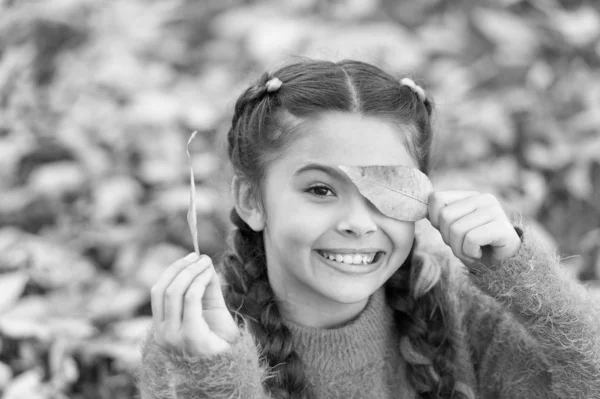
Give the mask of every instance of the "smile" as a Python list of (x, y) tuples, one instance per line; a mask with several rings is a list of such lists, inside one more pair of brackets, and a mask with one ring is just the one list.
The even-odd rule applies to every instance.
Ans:
[(329, 252), (321, 250), (316, 250), (320, 255), (328, 260), (340, 263), (356, 265), (367, 265), (372, 264), (377, 262), (383, 253), (382, 251), (373, 252), (367, 253), (343, 253), (345, 254)]
[(348, 275), (361, 275), (368, 274), (375, 271), (382, 265), (385, 253), (384, 251), (370, 252), (346, 253), (336, 253), (319, 250), (315, 250), (322, 262), (338, 272)]

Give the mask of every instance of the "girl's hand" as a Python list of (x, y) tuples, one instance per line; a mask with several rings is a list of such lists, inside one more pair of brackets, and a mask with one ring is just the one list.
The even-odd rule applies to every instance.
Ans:
[(428, 217), (432, 225), (439, 230), (445, 243), (451, 247), (455, 256), (468, 266), (482, 257), (484, 248), (491, 251), (491, 257), (497, 262), (511, 257), (516, 254), (520, 247), (521, 240), (498, 201), (493, 195), (470, 191), (453, 191), (438, 191), (431, 194), (428, 201)]
[(151, 300), (155, 338), (159, 345), (168, 350), (177, 350), (182, 351), (191, 356), (202, 355), (208, 356), (226, 351), (230, 348), (230, 344), (240, 333), (237, 325), (227, 309), (212, 261), (209, 256), (192, 253), (185, 257), (174, 262), (164, 271), (159, 279), (151, 288)]

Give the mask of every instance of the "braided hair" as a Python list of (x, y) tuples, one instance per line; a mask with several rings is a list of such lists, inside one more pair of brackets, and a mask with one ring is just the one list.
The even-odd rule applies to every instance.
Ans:
[[(404, 80), (400, 82), (377, 67), (360, 61), (345, 60), (337, 63), (317, 60), (304, 60), (280, 68), (272, 73), (265, 73), (238, 98), (228, 136), (228, 153), (236, 175), (250, 182), (256, 199), (260, 200), (259, 184), (269, 162), (298, 137), (298, 128), (304, 120), (326, 111), (352, 112), (383, 118), (409, 129), (403, 138), (410, 154), (417, 160), (420, 170), (427, 174), (432, 136), (431, 117), (433, 106), (420, 87)], [(385, 284), (386, 300), (393, 309), (396, 326), (401, 335), (400, 350), (407, 362), (409, 381), (422, 398), (437, 398), (470, 399), (474, 397), (471, 388), (456, 379), (452, 365), (453, 353), (452, 337), (448, 336), (448, 316), (444, 310), (439, 267), (432, 263), (414, 262), (412, 256), (417, 239), (404, 263)], [(225, 297), (230, 310), (238, 312), (257, 342), (274, 376), (264, 381), (264, 387), (274, 398), (312, 398), (302, 362), (292, 344), (291, 333), (284, 323), (267, 277), (266, 256), (262, 233), (254, 231), (233, 208), (230, 217), (235, 227), (230, 239), (230, 248), (223, 258), (222, 271), (226, 283)]]

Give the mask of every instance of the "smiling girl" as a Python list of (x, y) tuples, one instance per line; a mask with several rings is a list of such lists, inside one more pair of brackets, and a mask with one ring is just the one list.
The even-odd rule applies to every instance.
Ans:
[[(336, 165), (397, 165), (429, 172), (432, 104), (421, 88), (408, 79), (400, 81), (372, 65), (354, 61), (303, 61), (264, 75), (238, 98), (228, 138), (230, 159), (235, 171), (231, 190), (235, 205), (230, 217), (235, 226), (231, 248), (220, 267), (221, 284), (210, 257), (191, 254), (169, 266), (151, 290), (153, 325), (143, 345), (139, 384), (142, 398), (507, 398), (600, 397), (600, 311), (580, 284), (561, 270), (557, 256), (544, 248), (520, 221), (510, 221), (495, 197), (477, 192), (437, 191), (429, 195), (426, 221), (399, 220), (381, 212)], [(429, 231), (438, 229), (438, 241)]]

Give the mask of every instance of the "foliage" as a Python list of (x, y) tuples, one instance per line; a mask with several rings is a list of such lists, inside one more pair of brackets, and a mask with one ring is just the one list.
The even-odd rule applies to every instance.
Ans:
[(236, 98), (250, 80), (284, 60), (306, 55), (332, 59), (357, 58), (375, 63), (403, 77), (413, 76), (436, 102), (436, 160), (431, 178), (436, 189), (471, 188), (496, 194), (510, 210), (529, 216), (541, 234), (565, 255), (565, 265), (593, 287), (600, 276), (600, 5), (590, 2), (511, 0), (492, 2), (426, 0), (415, 2), (380, 0), (295, 1), (189, 0), (0, 0), (0, 386), (5, 398), (122, 398), (135, 396), (132, 377), (139, 362), (138, 344), (150, 322), (149, 289), (167, 265), (194, 249), (186, 219), (189, 197), (189, 170), (185, 153), (190, 132), (199, 131), (190, 145), (198, 219), (200, 251), (218, 259), (225, 245), (230, 204), (224, 140)]

